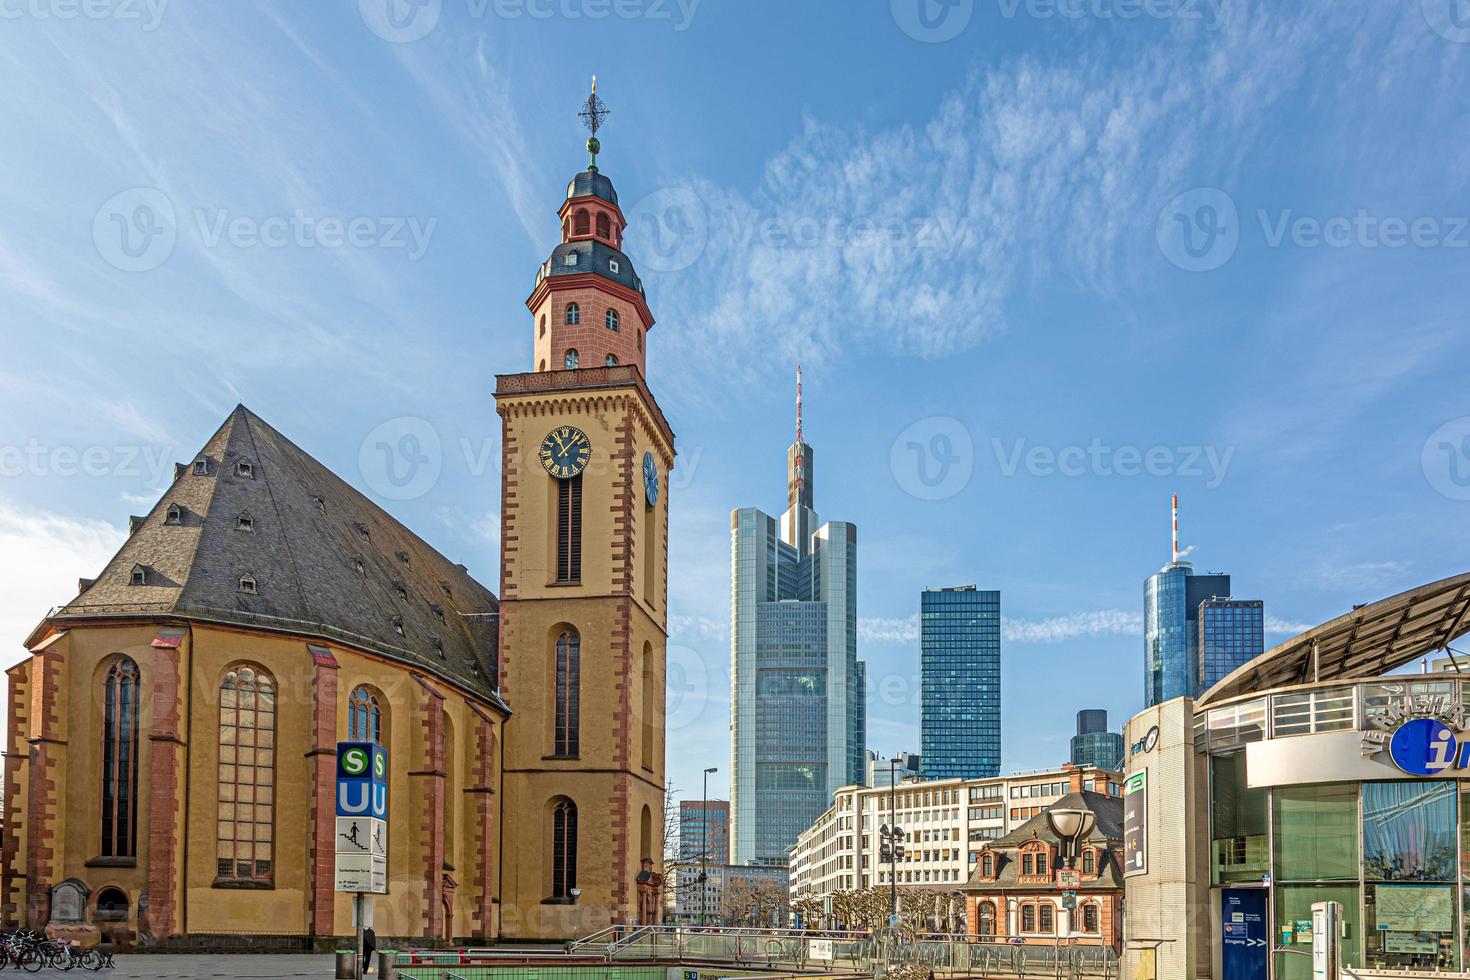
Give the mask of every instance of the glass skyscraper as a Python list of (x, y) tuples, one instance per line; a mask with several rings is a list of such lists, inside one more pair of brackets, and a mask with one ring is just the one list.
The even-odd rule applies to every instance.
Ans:
[(1264, 652), (1264, 614), (1262, 600), (1237, 600), (1225, 598), (1213, 598), (1202, 601), (1199, 610), (1199, 694), (1211, 687), (1238, 667)]
[(1260, 600), (1231, 600), (1231, 576), (1218, 573), (1196, 575), (1188, 562), (1175, 560), (1145, 581), (1145, 704), (1151, 706), (1182, 696), (1195, 697), (1239, 665), (1264, 651), (1263, 604)]
[(732, 512), (731, 681), (731, 863), (786, 864), (786, 848), (831, 805), (833, 792), (842, 785), (861, 784), (865, 775), (866, 723), (864, 663), (856, 658), (856, 525), (844, 522), (820, 523), (812, 504), (813, 451), (802, 439), (799, 372), (797, 438), (788, 451), (788, 507), (778, 521), (757, 509), (743, 508)]
[(996, 777), (1000, 773), (1001, 717), (1000, 593), (966, 586), (928, 590), (921, 594), (921, 767), (925, 779)]
[(1100, 709), (1084, 709), (1076, 714), (1076, 734), (1072, 737), (1070, 745), (1070, 763), (1077, 766), (1092, 766), (1113, 771), (1120, 771), (1124, 757), (1124, 740), (1122, 734), (1108, 731), (1108, 711)]

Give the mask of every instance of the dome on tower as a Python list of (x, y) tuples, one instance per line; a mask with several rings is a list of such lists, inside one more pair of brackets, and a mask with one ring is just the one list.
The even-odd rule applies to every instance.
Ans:
[(595, 169), (590, 167), (587, 171), (579, 172), (568, 185), (567, 199), (584, 196), (593, 196), (614, 205), (618, 204), (617, 195), (610, 179)]
[(642, 295), (644, 289), (631, 261), (626, 254), (601, 242), (592, 240), (579, 240), (558, 245), (545, 263), (537, 270), (537, 283), (544, 278), (592, 273), (635, 290)]

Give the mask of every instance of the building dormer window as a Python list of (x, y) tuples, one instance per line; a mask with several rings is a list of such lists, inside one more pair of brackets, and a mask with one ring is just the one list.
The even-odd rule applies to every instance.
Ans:
[(605, 212), (598, 212), (596, 219), (596, 234), (600, 237), (605, 239), (609, 238), (611, 234), (610, 223), (608, 216)]
[(567, 253), (565, 261), (567, 266), (578, 266), (578, 252), (572, 251)]
[(395, 633), (402, 637), (405, 634), (402, 616), (393, 616), (391, 622), (392, 627)]
[(193, 466), (193, 474), (197, 476), (206, 476), (209, 472), (209, 462), (207, 458), (201, 456), (194, 461)]
[(406, 586), (402, 583), (395, 583), (395, 590), (400, 599), (408, 599), (408, 592)]
[(370, 533), (369, 529), (365, 524), (358, 522), (354, 522), (353, 527), (359, 538), (365, 541), (370, 539)]
[(433, 604), (431, 607), (431, 611), (436, 618), (438, 620), (442, 622), (445, 620), (445, 614), (443, 606), (438, 604)]
[(571, 303), (566, 307), (565, 314), (565, 324), (570, 325), (575, 325), (579, 323), (580, 319), (580, 308), (578, 303)]
[(608, 263), (609, 271), (614, 274), (618, 274), (620, 271), (620, 263), (615, 259), (609, 259)]
[(577, 369), (579, 365), (579, 355), (577, 349), (570, 349), (566, 352), (565, 359), (565, 369), (570, 370)]
[(237, 530), (245, 532), (254, 532), (254, 524), (252, 515), (247, 511), (243, 511), (237, 517)]
[(236, 462), (235, 469), (235, 473), (237, 477), (248, 479), (253, 479), (254, 472), (252, 463), (247, 459), (241, 459)]
[(165, 524), (170, 525), (178, 525), (182, 524), (183, 514), (182, 508), (176, 504), (171, 504), (167, 509), (165, 517)]
[(1082, 871), (1084, 875), (1092, 876), (1096, 874), (1096, 861), (1095, 850), (1088, 849), (1083, 852), (1082, 861)]
[(362, 559), (354, 557), (352, 560), (352, 564), (353, 570), (361, 576), (365, 576), (365, 564)]
[(574, 234), (581, 235), (590, 233), (590, 214), (588, 210), (584, 208), (576, 211), (574, 215)]
[(139, 564), (135, 564), (132, 569), (130, 575), (130, 585), (135, 586), (143, 586), (147, 584), (147, 570), (146, 566)]
[(313, 500), (317, 508), (322, 514), (326, 515), (326, 507), (324, 498), (320, 496), (315, 496)]
[(619, 365), (618, 358), (612, 354), (607, 354), (605, 360), (605, 365), (610, 367)]
[(396, 558), (403, 564), (407, 566), (410, 562), (410, 557), (406, 551), (399, 550), (395, 554)]
[(610, 308), (606, 311), (605, 318), (605, 325), (607, 329), (614, 331), (620, 330), (620, 319), (617, 310)]
[(444, 658), (445, 655), (443, 642), (441, 638), (437, 636), (433, 636), (431, 639), (432, 645), (435, 652), (440, 658)]
[(441, 588), (444, 593), (447, 597), (452, 597), (452, 589), (450, 585), (446, 583), (441, 583)]
[(994, 877), (994, 856), (988, 852), (982, 857), (982, 876), (989, 878)]
[(239, 580), (239, 586), (240, 592), (244, 594), (255, 595), (259, 594), (256, 579), (251, 575), (247, 574), (241, 576)]

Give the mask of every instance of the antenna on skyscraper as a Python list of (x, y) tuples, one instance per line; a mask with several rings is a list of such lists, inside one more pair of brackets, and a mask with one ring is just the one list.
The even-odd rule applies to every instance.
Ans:
[(796, 370), (796, 444), (801, 444), (803, 440), (802, 397), (802, 373), (801, 366), (798, 362)]
[(1172, 519), (1172, 562), (1177, 563), (1180, 559), (1178, 507), (1178, 493), (1172, 495), (1171, 501)]

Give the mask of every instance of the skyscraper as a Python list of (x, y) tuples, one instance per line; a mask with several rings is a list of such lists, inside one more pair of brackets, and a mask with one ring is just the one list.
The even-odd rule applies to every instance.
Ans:
[(682, 800), (679, 804), (679, 862), (684, 863), (699, 863), (703, 854), (706, 864), (725, 864), (729, 861), (729, 802), (712, 800)]
[[(1202, 648), (1201, 607), (1225, 599), (1224, 608), (1239, 604), (1231, 600), (1231, 576), (1223, 573), (1195, 574), (1192, 564), (1183, 560), (1178, 541), (1178, 496), (1173, 497), (1173, 560), (1145, 581), (1145, 705), (1150, 706), (1182, 696), (1196, 696), (1207, 686), (1204, 682), (1213, 674), (1217, 681), (1224, 673), (1263, 651), (1263, 631), (1256, 632), (1254, 641), (1235, 635), (1235, 622), (1223, 614), (1213, 614), (1216, 629), (1231, 630), (1228, 640), (1223, 632), (1217, 642), (1222, 648), (1207, 666)], [(1228, 662), (1233, 664), (1221, 674), (1220, 668)], [(1261, 602), (1253, 605), (1260, 617)]]
[(1076, 714), (1076, 734), (1072, 737), (1070, 745), (1070, 763), (1077, 766), (1093, 766), (1117, 772), (1121, 767), (1124, 755), (1124, 739), (1120, 733), (1108, 731), (1108, 711), (1100, 709), (1083, 709)]
[(1200, 683), (1198, 693), (1208, 689), (1235, 669), (1264, 651), (1264, 613), (1262, 600), (1240, 600), (1222, 597), (1206, 599), (1200, 605), (1198, 620), (1200, 633), (1198, 642)]
[(755, 508), (732, 511), (731, 737), (731, 863), (785, 864), (787, 846), (829, 806), (834, 789), (863, 781), (866, 737), (864, 664), (856, 657), (856, 526), (845, 522), (821, 523), (813, 507), (813, 452), (802, 435), (801, 374), (798, 366), (796, 440), (787, 451), (788, 507), (778, 521)]
[(921, 765), (925, 779), (994, 777), (999, 774), (1001, 745), (1000, 593), (967, 586), (927, 590), (921, 594)]

